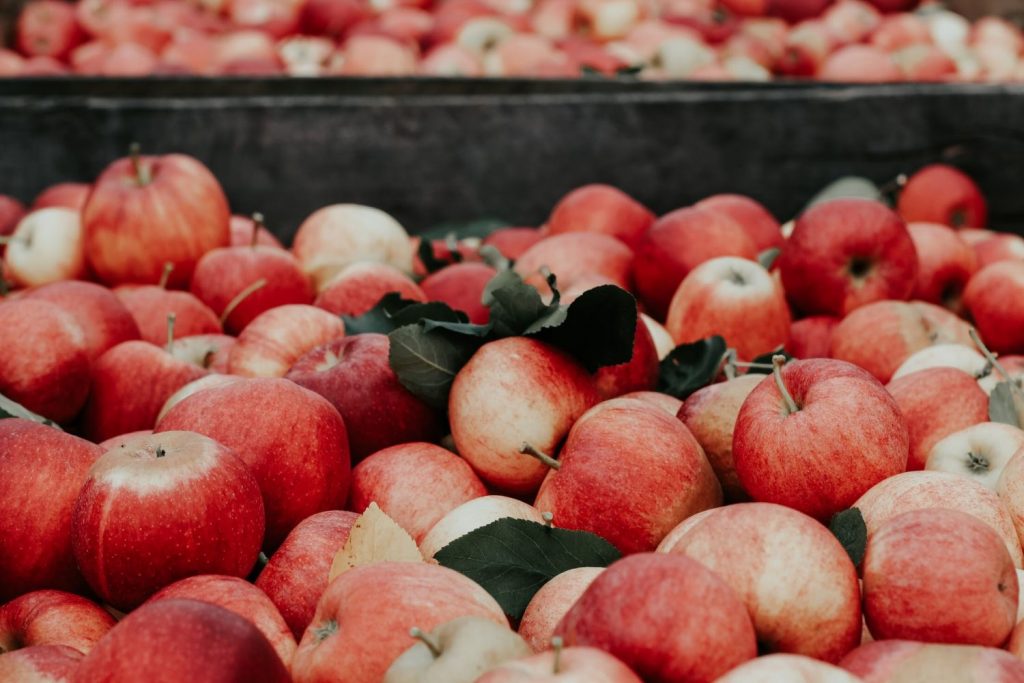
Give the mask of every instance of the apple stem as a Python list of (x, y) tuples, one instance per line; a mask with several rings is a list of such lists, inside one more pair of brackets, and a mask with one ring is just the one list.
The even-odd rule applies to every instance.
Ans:
[(223, 327), (229, 317), (242, 302), (251, 295), (268, 284), (266, 278), (260, 278), (237, 294), (226, 306), (220, 317), (220, 324)]
[(254, 248), (257, 246), (258, 242), (259, 230), (265, 227), (264, 217), (262, 213), (258, 212), (254, 212), (252, 215), (253, 227), (253, 232), (250, 246)]
[(158, 282), (158, 286), (163, 289), (166, 289), (169, 281), (169, 278), (174, 269), (174, 264), (171, 262), (165, 262), (161, 276)]
[(969, 328), (969, 335), (981, 354), (984, 356), (988, 364), (998, 372), (1010, 386), (1012, 391), (1020, 396), (1024, 396), (1024, 392), (1006, 369), (998, 360), (996, 355), (985, 345), (976, 329), (973, 326)]
[(167, 319), (167, 340), (166, 349), (169, 354), (173, 354), (174, 334), (176, 315), (175, 313), (169, 313)]
[(549, 529), (553, 528), (553, 513), (549, 511), (542, 512), (542, 519), (544, 520), (545, 524)]
[(554, 652), (553, 673), (556, 675), (560, 673), (560, 663), (564, 642), (563, 638), (560, 636), (554, 636), (551, 641), (551, 645)]
[(549, 455), (537, 449), (527, 442), (523, 442), (520, 449), (519, 453), (530, 455), (549, 467), (555, 470), (559, 470), (561, 466), (560, 463)]
[(723, 370), (727, 380), (732, 380), (736, 378), (737, 358), (735, 350), (731, 348), (727, 349), (723, 358), (724, 363)]
[(409, 633), (411, 637), (417, 639), (425, 645), (435, 659), (439, 658), (442, 654), (441, 650), (437, 644), (431, 640), (429, 636), (417, 627), (411, 628)]
[(130, 146), (130, 157), (132, 166), (136, 181), (139, 186), (144, 186), (148, 184), (149, 180), (148, 174), (141, 163), (141, 145), (137, 142), (133, 142)]
[(781, 354), (777, 354), (772, 357), (773, 373), (777, 387), (782, 397), (787, 409), (787, 414), (798, 412), (799, 408), (790, 393), (783, 380), (782, 373), (782, 368), (786, 361), (786, 357)]

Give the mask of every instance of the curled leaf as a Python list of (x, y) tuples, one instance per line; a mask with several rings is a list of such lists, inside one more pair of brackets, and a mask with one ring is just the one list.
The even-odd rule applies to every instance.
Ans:
[(345, 543), (335, 556), (329, 574), (329, 581), (333, 581), (337, 576), (353, 568), (386, 561), (395, 562), (424, 562), (423, 558), (415, 542), (409, 534), (385, 513), (373, 501), (354, 523)]

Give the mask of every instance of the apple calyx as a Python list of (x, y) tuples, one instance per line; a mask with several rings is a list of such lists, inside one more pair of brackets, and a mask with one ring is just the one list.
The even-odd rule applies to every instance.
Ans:
[(968, 459), (965, 465), (970, 473), (987, 472), (990, 467), (989, 461), (984, 457), (969, 451), (967, 454)]
[[(1024, 398), (1024, 392), (1018, 383), (999, 361), (996, 355), (986, 346), (973, 326), (968, 329), (969, 335), (979, 351), (985, 358), (990, 369), (993, 369), (1010, 385), (1011, 391), (1021, 398)], [(988, 372), (984, 372), (982, 376), (988, 375)]]
[(219, 321), (222, 327), (223, 327), (227, 320), (237, 307), (247, 298), (254, 293), (268, 284), (266, 278), (260, 278), (245, 288), (229, 301), (220, 316)]
[(412, 627), (409, 632), (410, 637), (420, 641), (427, 647), (434, 659), (439, 658), (442, 654), (441, 648), (430, 638), (428, 634), (424, 632), (418, 627)]
[(174, 269), (174, 264), (171, 262), (165, 262), (161, 276), (158, 282), (158, 286), (162, 289), (166, 289), (169, 281), (169, 278)]
[(132, 167), (136, 182), (139, 187), (143, 187), (149, 184), (152, 179), (150, 175), (149, 170), (144, 167), (141, 160), (141, 147), (139, 143), (133, 142), (130, 147), (130, 156)]
[(338, 630), (338, 622), (332, 619), (325, 622), (321, 625), (313, 627), (313, 634), (318, 644), (339, 631)]
[(264, 217), (261, 212), (254, 212), (251, 217), (253, 224), (253, 230), (250, 245), (254, 249), (258, 244), (258, 240), (259, 230), (265, 227)]
[(168, 354), (173, 354), (174, 334), (176, 315), (175, 313), (169, 313), (167, 320), (167, 337), (166, 350)]
[(554, 651), (554, 658), (553, 662), (552, 673), (556, 675), (560, 673), (560, 661), (562, 652), (564, 645), (564, 639), (560, 636), (554, 636), (551, 641), (552, 650)]
[(782, 375), (782, 368), (786, 361), (786, 357), (781, 354), (777, 354), (772, 357), (773, 373), (776, 385), (782, 397), (788, 415), (799, 411), (799, 407), (788, 390), (784, 382)]
[(160, 458), (162, 458), (166, 456), (166, 451), (162, 446), (158, 446), (155, 450), (155, 457), (159, 459)]
[(559, 462), (546, 453), (537, 449), (529, 443), (524, 441), (521, 446), (519, 452), (523, 454), (529, 455), (535, 458), (552, 469), (559, 470), (561, 466)]

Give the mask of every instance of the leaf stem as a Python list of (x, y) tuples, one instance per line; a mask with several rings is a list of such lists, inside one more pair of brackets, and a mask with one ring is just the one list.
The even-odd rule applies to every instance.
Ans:
[(243, 301), (251, 295), (268, 284), (267, 278), (260, 278), (238, 293), (225, 307), (220, 316), (219, 321), (222, 327), (223, 327), (230, 316)]
[(140, 187), (148, 184), (149, 180), (148, 175), (142, 165), (141, 160), (141, 145), (137, 142), (133, 142), (129, 148), (132, 167), (136, 182)]
[(559, 462), (546, 453), (537, 449), (527, 442), (523, 442), (520, 448), (520, 453), (529, 455), (535, 458), (552, 469), (559, 470), (561, 466)]
[(440, 647), (425, 633), (419, 627), (412, 627), (409, 633), (411, 637), (417, 639), (425, 645), (435, 659), (439, 658), (442, 654)]
[(161, 276), (158, 282), (158, 286), (163, 289), (166, 289), (169, 281), (169, 278), (175, 267), (172, 262), (165, 262)]
[(785, 384), (782, 375), (782, 368), (786, 361), (786, 357), (781, 354), (777, 354), (772, 357), (773, 373), (776, 384), (785, 404), (787, 410), (787, 414), (798, 412), (799, 408), (796, 403)]
[(738, 363), (735, 349), (731, 348), (728, 348), (723, 357), (723, 371), (727, 380), (732, 380), (736, 378), (736, 371)]

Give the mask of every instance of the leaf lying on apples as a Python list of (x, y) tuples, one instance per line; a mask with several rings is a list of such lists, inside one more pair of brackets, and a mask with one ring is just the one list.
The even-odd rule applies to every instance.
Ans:
[(1021, 427), (1012, 385), (1007, 380), (997, 384), (990, 395), (988, 412), (990, 421), (1007, 424), (1020, 428)]
[(376, 503), (371, 503), (355, 522), (344, 545), (335, 555), (329, 573), (329, 581), (348, 570), (361, 566), (387, 561), (398, 562), (423, 562), (424, 560), (415, 542), (407, 532), (380, 509)]
[(434, 558), (439, 564), (458, 571), (486, 589), (510, 617), (519, 620), (535, 593), (552, 578), (570, 569), (581, 567), (605, 567), (620, 557), (619, 551), (605, 539), (592, 533), (557, 528), (527, 520), (503, 518), (475, 530), (453, 541), (436, 553)]
[(716, 335), (692, 343), (679, 345), (660, 362), (658, 390), (684, 400), (696, 391), (710, 384), (718, 374), (727, 349), (725, 339)]
[(0, 419), (9, 418), (20, 418), (29, 420), (52, 427), (59, 430), (61, 428), (54, 422), (25, 408), (16, 402), (0, 394)]
[(850, 508), (834, 514), (830, 521), (829, 528), (839, 541), (850, 557), (855, 567), (859, 567), (864, 557), (867, 540), (867, 528), (861, 512), (856, 508)]
[(402, 327), (390, 333), (389, 363), (398, 380), (406, 389), (432, 407), (442, 411), (447, 410), (448, 395), (456, 374), (467, 362), (482, 342), (469, 336), (436, 329), (427, 330), (423, 324), (417, 323)]

